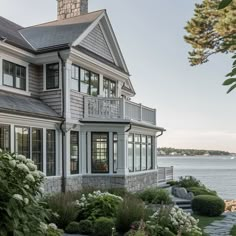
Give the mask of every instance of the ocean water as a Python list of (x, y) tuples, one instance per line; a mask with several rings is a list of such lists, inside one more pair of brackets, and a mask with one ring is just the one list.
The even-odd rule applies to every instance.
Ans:
[(205, 185), (214, 190), (224, 199), (227, 200), (236, 199), (236, 157), (232, 156), (204, 156), (184, 157), (167, 156), (163, 157), (158, 157), (158, 164), (160, 167), (169, 166), (174, 166), (174, 176), (176, 179), (181, 176), (193, 176), (202, 181)]

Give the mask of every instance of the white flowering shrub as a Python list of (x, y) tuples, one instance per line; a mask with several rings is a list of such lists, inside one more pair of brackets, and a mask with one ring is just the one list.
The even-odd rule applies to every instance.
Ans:
[[(43, 189), (41, 187), (43, 182), (44, 176), (43, 172), (38, 171), (36, 166), (32, 161), (21, 155), (5, 153), (0, 150), (0, 230), (0, 236), (13, 235), (21, 236), (35, 235), (33, 236), (49, 235), (48, 232), (53, 231), (57, 232), (57, 230), (53, 229), (45, 224), (48, 214), (48, 212), (39, 201), (39, 197), (42, 193)], [(54, 233), (53, 236), (60, 235)]]
[(81, 198), (75, 202), (79, 210), (79, 217), (81, 220), (84, 219), (89, 219), (95, 221), (97, 218), (102, 217), (110, 217), (112, 218), (116, 216), (117, 209), (119, 205), (123, 200), (121, 197), (108, 193), (109, 192), (94, 191), (92, 194), (90, 193), (86, 195), (84, 193)]
[(168, 229), (179, 236), (184, 235), (190, 235), (199, 236), (203, 235), (201, 230), (198, 226), (198, 220), (197, 220), (188, 213), (184, 212), (183, 210), (176, 206), (172, 207), (164, 206), (161, 209), (154, 213), (155, 214), (151, 217), (151, 221), (147, 223), (149, 223), (149, 225), (156, 225), (156, 224)]

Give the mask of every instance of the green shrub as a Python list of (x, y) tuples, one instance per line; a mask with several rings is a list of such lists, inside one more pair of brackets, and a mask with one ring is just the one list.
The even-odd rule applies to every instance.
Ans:
[(200, 215), (207, 216), (217, 216), (221, 215), (224, 211), (225, 207), (225, 205), (224, 201), (220, 198), (216, 196), (206, 195), (201, 195), (194, 197), (194, 199), (192, 201), (192, 208), (194, 212)]
[(93, 225), (91, 221), (89, 220), (83, 220), (79, 222), (79, 228), (78, 233), (82, 234), (89, 235), (93, 232)]
[(178, 185), (178, 181), (170, 180), (172, 181), (168, 181), (167, 184), (170, 184), (168, 185), (173, 186)]
[(180, 177), (179, 181), (177, 181), (177, 186), (186, 188), (195, 187), (203, 187), (204, 185), (198, 180), (194, 177), (190, 176), (185, 176), (187, 177)]
[(136, 221), (140, 221), (140, 220), (145, 218), (145, 206), (142, 200), (138, 199), (133, 196), (129, 195), (124, 198), (117, 211), (116, 222), (116, 226), (119, 232), (125, 232), (129, 231), (131, 224)]
[(172, 202), (171, 199), (170, 195), (167, 190), (163, 189), (155, 188), (149, 188), (138, 194), (141, 199), (146, 202), (153, 204), (170, 204)]
[(73, 222), (69, 223), (65, 230), (66, 233), (73, 234), (79, 233), (79, 223), (77, 222)]
[(0, 235), (46, 235), (47, 227), (46, 222), (49, 212), (46, 208), (45, 210), (43, 204), (39, 199), (41, 195), (42, 191), (41, 187), (43, 183), (44, 175), (42, 172), (38, 171), (32, 160), (27, 159), (25, 156), (7, 153), (5, 153), (0, 150), (0, 230)]
[(75, 221), (78, 215), (78, 210), (76, 206), (75, 208), (75, 197), (74, 193), (66, 192), (68, 193), (60, 193), (49, 196), (45, 199), (49, 208), (51, 209), (53, 213), (49, 216), (49, 221), (56, 224), (59, 228), (65, 229), (67, 225), (71, 222)]
[(107, 192), (103, 193), (99, 191), (96, 191), (91, 194), (86, 195), (82, 195), (79, 201), (78, 199), (76, 202), (77, 207), (76, 207), (79, 211), (79, 218), (77, 219), (81, 220), (88, 219), (93, 221), (98, 218), (101, 217), (105, 217), (112, 218), (116, 216), (117, 209), (123, 200), (121, 197), (111, 194)]
[(94, 230), (94, 234), (97, 236), (111, 236), (113, 232), (113, 230), (115, 226), (113, 219), (108, 218), (104, 217), (101, 217), (96, 220), (95, 219)]
[(204, 195), (210, 195), (217, 196), (217, 195), (216, 191), (211, 190), (206, 188), (207, 187), (189, 187), (191, 188), (187, 188), (188, 192), (191, 192), (195, 195), (193, 196)]

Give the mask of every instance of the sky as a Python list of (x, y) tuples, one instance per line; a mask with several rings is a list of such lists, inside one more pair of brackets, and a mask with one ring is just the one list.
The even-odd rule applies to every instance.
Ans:
[[(236, 152), (236, 127), (235, 123), (236, 115), (235, 103), (236, 99), (236, 91), (226, 96), (226, 88), (222, 86), (225, 76), (231, 69), (232, 60), (229, 55), (217, 55), (211, 58), (210, 63), (195, 67), (190, 67), (187, 56), (190, 46), (184, 42), (183, 37), (186, 33), (184, 27), (193, 14), (194, 4), (201, 0), (162, 1), (158, 0), (89, 0), (89, 11), (106, 9), (112, 24), (130, 72), (133, 85), (137, 94), (133, 100), (137, 102), (157, 109), (157, 116), (158, 126), (164, 127), (167, 131), (158, 141), (158, 145), (162, 147), (190, 148), (220, 150)], [(23, 26), (28, 26), (49, 21), (55, 20), (57, 15), (57, 0), (0, 0), (0, 15), (9, 19)]]

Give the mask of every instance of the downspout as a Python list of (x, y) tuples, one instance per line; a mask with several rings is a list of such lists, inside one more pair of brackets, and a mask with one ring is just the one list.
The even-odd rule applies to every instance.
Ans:
[(132, 124), (130, 122), (130, 126), (125, 132), (125, 133), (129, 132), (132, 128)]
[(165, 130), (161, 130), (161, 134), (157, 135), (156, 138), (157, 138), (163, 135), (164, 131)]
[(65, 95), (65, 91), (64, 74), (64, 69), (65, 63), (62, 57), (61, 56), (60, 51), (57, 52), (59, 58), (61, 62), (61, 66), (62, 90), (62, 114), (63, 120), (60, 125), (60, 129), (62, 134), (62, 176), (61, 189), (64, 194), (66, 191), (66, 184), (65, 167), (65, 134), (66, 134), (63, 128), (63, 126), (65, 123)]

